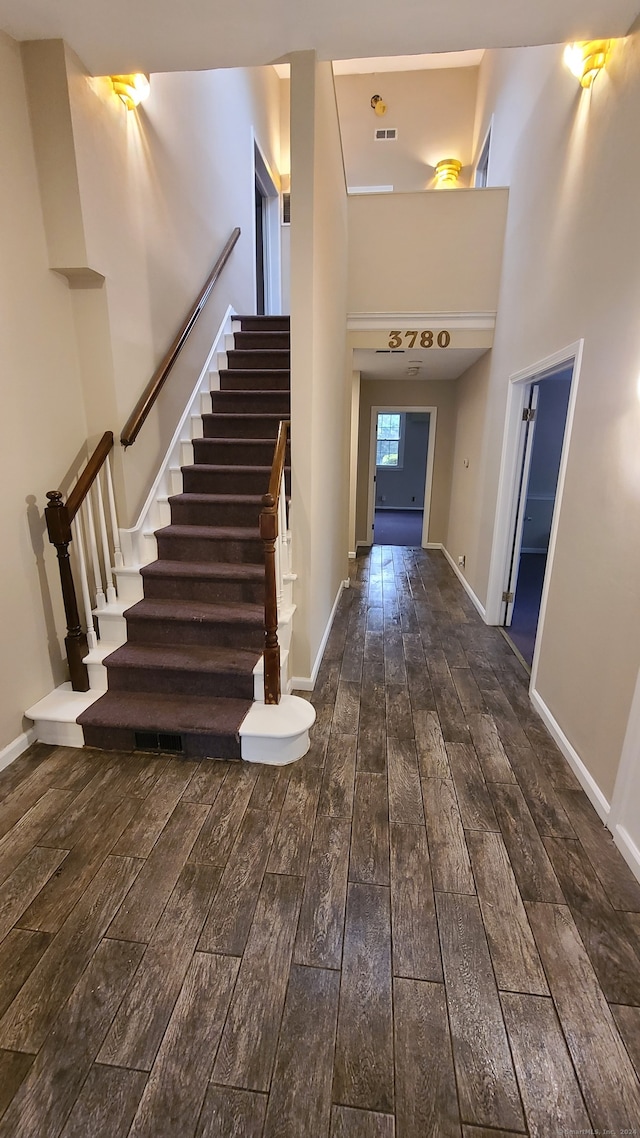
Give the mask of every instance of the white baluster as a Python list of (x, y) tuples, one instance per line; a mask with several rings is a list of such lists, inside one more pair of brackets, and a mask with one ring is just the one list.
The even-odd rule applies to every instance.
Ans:
[(90, 598), (89, 588), (84, 547), (84, 539), (80, 513), (78, 513), (72, 524), (79, 568), (83, 606), (85, 613), (85, 622), (88, 646), (90, 650), (97, 648), (97, 639), (93, 623), (92, 608)]
[(284, 475), (283, 473), (283, 477), (280, 500), (280, 507), (279, 530), (281, 537), (281, 564), (283, 581), (291, 569), (290, 558), (289, 520), (288, 516), (289, 510), (287, 502)]
[(97, 546), (91, 499), (91, 493), (89, 493), (85, 499), (82, 507), (85, 512), (87, 527), (89, 550), (93, 567), (94, 581), (96, 592), (96, 608), (102, 609), (106, 606), (106, 602), (102, 582), (102, 578)]
[(108, 456), (105, 463), (107, 485), (107, 489), (110, 515), (112, 536), (114, 547), (114, 565), (116, 569), (121, 568), (125, 565), (120, 545), (120, 536), (115, 501), (111, 469), (110, 460)]
[(283, 512), (283, 508), (285, 503), (285, 496), (284, 474), (281, 480), (277, 519), (278, 529), (275, 549), (276, 559), (276, 591), (278, 612), (282, 609), (284, 590), (283, 538), (285, 533), (285, 520)]
[(95, 481), (98, 509), (98, 515), (100, 530), (104, 567), (106, 590), (106, 597), (107, 603), (115, 603), (117, 599), (116, 590), (113, 581), (113, 574), (107, 529), (106, 519), (101, 486), (100, 473)]

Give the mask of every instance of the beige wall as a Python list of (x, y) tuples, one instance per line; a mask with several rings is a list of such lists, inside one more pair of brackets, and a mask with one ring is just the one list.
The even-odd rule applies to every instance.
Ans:
[(351, 312), (494, 312), (497, 306), (508, 195), (507, 189), (435, 191), (395, 195), (351, 195), (348, 200), (349, 232), (349, 278), (348, 307)]
[[(151, 98), (138, 113), (128, 113), (106, 80), (89, 77), (79, 60), (58, 41), (19, 46), (5, 35), (0, 36), (0, 74), (2, 161), (0, 172), (0, 300), (3, 317), (3, 531), (12, 537), (5, 551), (2, 600), (0, 751), (23, 731), (23, 711), (66, 677), (62, 654), (64, 630), (57, 565), (44, 532), (43, 511), (47, 489), (67, 489), (90, 443), (109, 428), (117, 437), (140, 392), (171, 340), (234, 225), (243, 227), (240, 242), (184, 358), (177, 367), (136, 444), (125, 454), (116, 446), (123, 524), (134, 521), (228, 304), (243, 312), (254, 308), (253, 203), (253, 132), (277, 176), (279, 159), (279, 81), (273, 69), (152, 76)], [(68, 270), (73, 288), (51, 268)]]
[[(350, 187), (391, 185), (396, 192), (419, 191), (432, 186), (436, 162), (444, 158), (456, 158), (463, 163), (459, 186), (469, 185), (478, 67), (361, 75), (345, 75), (335, 77), (348, 183)], [(375, 129), (395, 127), (398, 133), (395, 141), (375, 142)], [(382, 117), (376, 116), (370, 105), (371, 97), (378, 93), (388, 105), (387, 113)]]
[[(81, 233), (86, 251), (86, 268), (105, 277), (105, 285), (73, 303), (79, 338), (87, 413), (96, 432), (111, 428), (118, 435), (139, 395), (166, 350), (233, 228), (240, 225), (243, 234), (196, 330), (134, 447), (117, 454), (124, 524), (133, 524), (228, 303), (241, 312), (254, 309), (253, 164), (252, 130), (275, 176), (279, 177), (280, 83), (273, 68), (152, 75), (150, 99), (136, 112), (128, 112), (106, 78), (92, 78), (75, 55), (57, 40), (25, 47), (41, 66), (30, 69), (31, 106), (44, 200), (60, 205), (60, 183), (77, 189), (68, 196), (66, 218), (59, 207), (54, 217), (57, 261), (74, 265), (79, 240), (68, 251), (60, 247), (63, 239)], [(68, 85), (68, 103), (54, 116), (67, 141), (70, 121), (73, 141), (53, 163), (44, 125), (52, 118), (51, 94), (39, 78), (43, 65), (54, 79), (58, 103), (65, 80)], [(96, 406), (108, 417), (97, 424)]]
[(368, 530), (368, 503), (371, 433), (371, 410), (375, 405), (401, 409), (405, 407), (436, 407), (437, 417), (431, 507), (428, 540), (435, 543), (445, 542), (451, 486), (451, 474), (455, 427), (456, 381), (382, 380), (360, 380), (360, 395), (357, 496), (356, 503), (356, 541), (367, 544), (371, 539)]
[(19, 46), (0, 32), (0, 137), (2, 141), (2, 163), (0, 172), (0, 309), (2, 316), (1, 358), (3, 431), (0, 452), (0, 512), (3, 541), (2, 588), (0, 592), (0, 689), (0, 751), (31, 724), (23, 719), (23, 711), (65, 676), (60, 647), (64, 629), (55, 555), (46, 537), (42, 512), (47, 490), (68, 487), (68, 473), (87, 436), (70, 295), (65, 281), (49, 271), (49, 258), (30, 130)]
[(456, 563), (459, 556), (465, 556), (465, 574), (468, 579), (477, 582), (477, 594), (486, 597), (488, 566), (487, 557), (480, 558), (479, 551), (482, 535), (478, 522), (483, 499), (483, 477), (484, 467), (483, 440), (493, 435), (489, 425), (485, 421), (487, 406), (487, 393), (491, 367), (491, 353), (487, 353), (463, 375), (456, 382), (455, 433), (455, 445), (452, 452), (451, 498), (445, 544)]
[[(492, 112), (494, 116), (492, 176), (511, 185), (498, 323), (489, 375), (469, 376), (461, 387), (460, 418), (449, 541), (473, 553), (467, 576), (482, 602), (486, 597), (508, 377), (583, 337), (584, 351), (545, 625), (542, 631), (537, 690), (605, 796), (611, 797), (640, 658), (640, 526), (637, 522), (640, 499), (640, 405), (637, 388), (640, 365), (640, 228), (636, 222), (640, 158), (635, 141), (640, 110), (640, 38), (637, 33), (617, 45), (607, 71), (599, 76), (590, 93), (582, 90), (563, 65), (561, 46), (487, 54), (481, 69), (477, 138), (482, 138)], [(467, 451), (479, 455), (480, 510), (470, 510), (458, 483), (460, 462)]]
[(349, 412), (352, 387), (346, 369), (346, 304), (347, 236), (346, 193), (331, 64), (316, 62), (314, 53), (306, 52), (291, 56), (291, 215), (292, 519), (294, 568), (299, 574), (294, 596), (297, 606), (293, 650), (293, 675), (310, 678), (341, 581), (347, 576), (347, 542), (349, 479)]

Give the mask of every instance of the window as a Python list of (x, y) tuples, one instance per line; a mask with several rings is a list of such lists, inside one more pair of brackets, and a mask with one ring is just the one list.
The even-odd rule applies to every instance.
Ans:
[(377, 417), (377, 437), (376, 466), (386, 468), (401, 468), (403, 464), (403, 451), (405, 415), (400, 413), (379, 413)]

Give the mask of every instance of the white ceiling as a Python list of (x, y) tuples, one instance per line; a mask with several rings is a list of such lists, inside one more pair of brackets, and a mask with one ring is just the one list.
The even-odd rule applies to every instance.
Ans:
[(447, 68), (479, 66), (484, 52), (481, 48), (472, 50), (389, 57), (346, 59), (334, 61), (334, 72), (339, 75), (362, 74), (374, 74), (401, 71), (443, 69)]
[[(376, 74), (393, 72), (479, 66), (484, 54), (483, 48), (463, 51), (428, 54), (365, 58), (336, 60), (333, 64), (335, 75)], [(286, 63), (274, 64), (280, 78), (288, 78), (290, 74), (290, 65)]]
[(306, 0), (225, 0), (183, 0), (87, 0), (0, 0), (0, 27), (16, 40), (64, 37), (94, 75), (140, 70), (148, 72), (188, 70), (276, 63), (293, 51), (315, 49), (320, 60), (338, 60), (528, 45), (625, 35), (637, 14), (640, 0), (458, 0), (395, 0), (393, 4), (372, 6), (371, 0), (324, 0), (319, 4)]
[[(407, 350), (391, 352), (368, 349), (355, 349), (353, 353), (353, 369), (361, 373), (361, 379), (367, 380), (378, 379), (453, 380), (462, 374), (488, 350), (485, 346), (481, 348)], [(417, 367), (417, 374), (409, 373)]]

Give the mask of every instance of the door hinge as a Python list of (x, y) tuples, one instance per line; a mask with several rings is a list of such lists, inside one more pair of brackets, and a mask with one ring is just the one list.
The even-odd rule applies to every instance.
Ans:
[(522, 422), (533, 422), (535, 419), (535, 409), (531, 408), (524, 408), (522, 415)]
[(506, 603), (511, 603), (514, 598), (513, 592), (509, 591), (504, 591), (502, 595), (502, 601)]
[(376, 483), (377, 479), (377, 475), (374, 475), (374, 479), (373, 477), (374, 484)]

